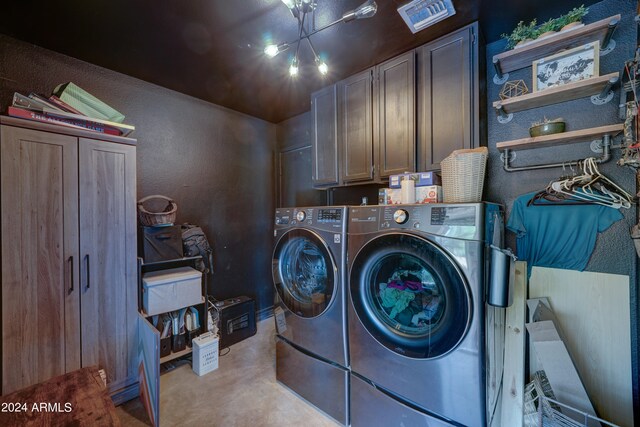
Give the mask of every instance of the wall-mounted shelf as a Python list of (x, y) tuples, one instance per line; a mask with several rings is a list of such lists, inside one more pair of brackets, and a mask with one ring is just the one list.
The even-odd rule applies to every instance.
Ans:
[(620, 14), (592, 23), (576, 29), (565, 31), (541, 40), (532, 42), (525, 46), (498, 54), (493, 56), (493, 62), (496, 72), (498, 81), (506, 80), (508, 72), (531, 66), (533, 61), (564, 49), (582, 45), (596, 40), (600, 41), (600, 47), (605, 53), (611, 42), (611, 37), (621, 18)]
[(594, 77), (531, 93), (494, 102), (493, 107), (502, 115), (540, 107), (590, 96), (596, 96), (603, 103), (607, 99), (612, 86), (619, 80), (619, 73), (615, 72), (602, 76)]
[(607, 162), (611, 157), (610, 151), (612, 138), (623, 131), (623, 124), (610, 125), (537, 137), (525, 138), (497, 143), (496, 146), (499, 151), (502, 151), (501, 156), (504, 170), (508, 172), (543, 169), (570, 166), (576, 165), (579, 161), (575, 160), (562, 162), (521, 166), (514, 167), (512, 163), (515, 159), (516, 155), (515, 151), (529, 149), (563, 145), (588, 141), (594, 141), (599, 143), (592, 145), (592, 150), (601, 154), (600, 158), (596, 159), (596, 162), (601, 163)]
[(606, 135), (614, 136), (623, 131), (623, 124), (610, 125), (548, 135), (537, 137), (532, 137), (496, 143), (497, 150), (502, 151), (508, 149), (513, 151), (527, 149), (570, 144), (594, 140), (599, 139)]

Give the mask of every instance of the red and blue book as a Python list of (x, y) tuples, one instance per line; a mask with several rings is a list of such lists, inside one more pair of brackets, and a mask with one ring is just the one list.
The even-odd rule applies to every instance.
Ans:
[(49, 99), (33, 94), (28, 97), (15, 92), (12, 106), (8, 107), (7, 113), (11, 116), (70, 127), (89, 130), (117, 136), (126, 136), (135, 130), (134, 126), (109, 121), (101, 119), (93, 118), (71, 112), (64, 105), (58, 104), (55, 100)]

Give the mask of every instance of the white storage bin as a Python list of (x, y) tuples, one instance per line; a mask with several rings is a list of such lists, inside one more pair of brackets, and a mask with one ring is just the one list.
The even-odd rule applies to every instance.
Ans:
[(192, 344), (193, 348), (192, 361), (192, 369), (199, 377), (218, 368), (218, 358), (219, 338), (211, 332), (208, 332), (193, 339)]
[(153, 315), (178, 310), (182, 308), (198, 304), (203, 302), (202, 291), (202, 272), (189, 267), (176, 268), (147, 273), (143, 277), (143, 307), (147, 315)]

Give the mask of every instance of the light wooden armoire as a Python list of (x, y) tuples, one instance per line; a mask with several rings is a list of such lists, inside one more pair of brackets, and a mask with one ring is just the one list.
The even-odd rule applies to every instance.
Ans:
[(130, 138), (116, 137), (94, 132), (2, 116), (0, 142), (1, 279), (2, 338), (1, 349), (2, 395), (85, 366), (97, 365), (106, 371), (108, 386), (115, 403), (137, 396), (137, 316), (136, 211), (136, 141)]

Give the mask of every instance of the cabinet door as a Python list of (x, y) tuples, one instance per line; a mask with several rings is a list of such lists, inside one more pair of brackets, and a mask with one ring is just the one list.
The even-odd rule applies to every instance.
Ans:
[(415, 52), (411, 51), (376, 67), (377, 75), (378, 113), (377, 117), (378, 123), (376, 127), (379, 152), (379, 174), (382, 178), (407, 171), (415, 171), (416, 132), (415, 127)]
[(338, 83), (338, 113), (339, 145), (341, 153), (341, 160), (342, 168), (341, 173), (342, 181), (346, 183), (358, 181), (367, 181), (373, 179), (374, 175), (373, 141), (372, 108), (372, 68), (364, 72), (357, 74)]
[(135, 147), (131, 146), (81, 138), (79, 142), (80, 222), (82, 345), (82, 366), (96, 365), (106, 370), (108, 385), (112, 394), (136, 382), (137, 320), (136, 243), (136, 190)]
[(478, 142), (473, 140), (477, 125), (474, 104), (475, 100), (473, 94), (477, 89), (474, 80), (475, 76), (473, 71), (477, 66), (472, 44), (474, 31), (474, 26), (470, 26), (418, 48), (419, 66), (419, 115), (421, 123), (419, 141), (419, 170), (431, 170), (440, 168), (440, 162), (454, 150), (474, 147)]
[(312, 162), (312, 178), (314, 186), (330, 186), (339, 184), (339, 158), (337, 128), (337, 119), (336, 86), (331, 86), (312, 94), (311, 99), (312, 127), (312, 147), (313, 151)]
[(2, 394), (6, 394), (76, 369), (80, 368), (80, 353), (78, 263), (78, 219), (77, 138), (2, 125), (0, 139), (2, 263), (1, 267), (2, 293)]

